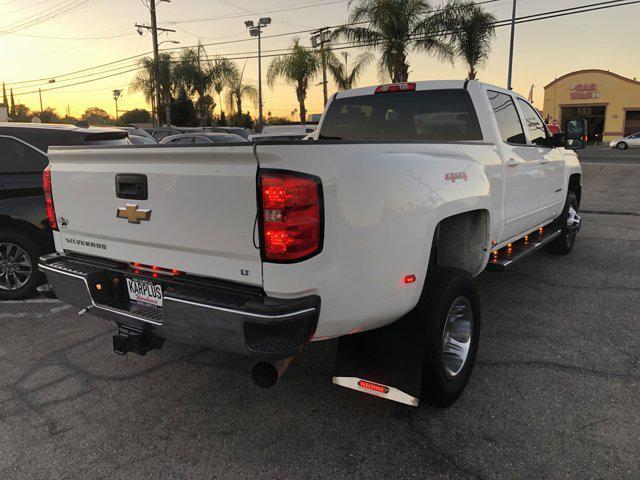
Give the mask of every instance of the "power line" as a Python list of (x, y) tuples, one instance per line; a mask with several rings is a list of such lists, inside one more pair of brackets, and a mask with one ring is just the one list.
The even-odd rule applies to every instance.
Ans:
[[(611, 0), (608, 1), (573, 7), (523, 16), (516, 19), (516, 24), (551, 19), (576, 14), (638, 4), (640, 0)], [(43, 92), (91, 82), (139, 70), (141, 65), (128, 70), (117, 73), (66, 85), (62, 85), (42, 90)], [(361, 45), (355, 45), (344, 41), (344, 43), (334, 43), (331, 47), (342, 50), (375, 46), (381, 42), (377, 42)], [(224, 56), (230, 60), (245, 60), (258, 58), (254, 52), (238, 52)], [(66, 76), (116, 64), (139, 57), (147, 54), (141, 54), (105, 64), (96, 67), (92, 67), (67, 74)], [(287, 54), (288, 49), (274, 49), (265, 51), (275, 53), (263, 55), (263, 57), (268, 58)], [(84, 77), (97, 75), (134, 66), (132, 65), (124, 65), (113, 69), (86, 75)], [(511, 24), (511, 18), (492, 23), (497, 28)], [(440, 32), (434, 35), (444, 36), (455, 32)], [(19, 92), (22, 95), (37, 93), (37, 89), (29, 92)], [(34, 81), (24, 81), (6, 85), (13, 85), (29, 83)], [(419, 40), (425, 37), (414, 37), (411, 41)], [(213, 59), (216, 57), (207, 55), (207, 59)], [(47, 77), (39, 80), (46, 80), (52, 77)], [(236, 42), (219, 42), (223, 44)], [(76, 77), (69, 80), (82, 77)]]
[[(134, 58), (146, 56), (152, 52), (145, 52), (145, 53), (95, 66), (59, 75), (54, 75), (44, 78), (15, 82), (8, 82), (7, 85), (22, 85), (42, 81), (47, 81), (51, 78), (60, 78), (72, 75), (86, 71), (96, 69), (125, 61)], [(306, 33), (314, 32), (317, 28), (309, 29), (270, 35), (265, 35), (262, 39), (267, 39)], [(251, 38), (233, 40), (201, 44), (203, 47), (224, 45), (254, 41)], [(198, 45), (188, 45), (186, 46), (165, 48), (159, 50), (164, 51), (173, 51), (191, 47), (195, 47)], [(331, 29), (340, 27), (365, 23), (367, 22), (358, 22), (351, 24), (344, 24), (329, 26)], [(484, 0), (486, 1), (476, 3), (479, 5), (494, 3), (502, 0)], [(432, 12), (442, 11), (449, 7), (437, 9)], [(313, 4), (313, 6), (318, 6), (323, 4)], [(302, 8), (305, 6), (295, 7)], [(619, 1), (626, 1), (624, 0), (616, 0)]]
[[(72, 12), (88, 7), (100, 1), (101, 0), (64, 0), (39, 12), (7, 26), (0, 30), (0, 36), (14, 33), (49, 21)], [(51, 10), (57, 10), (51, 14)], [(70, 1), (73, 3), (68, 3)]]

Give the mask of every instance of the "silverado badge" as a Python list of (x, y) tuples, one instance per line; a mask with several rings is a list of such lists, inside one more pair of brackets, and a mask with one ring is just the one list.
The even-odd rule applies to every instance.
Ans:
[(126, 207), (118, 207), (116, 215), (117, 218), (127, 219), (129, 223), (139, 224), (142, 220), (146, 221), (150, 220), (151, 213), (152, 211), (148, 209), (139, 209), (137, 204), (126, 204)]

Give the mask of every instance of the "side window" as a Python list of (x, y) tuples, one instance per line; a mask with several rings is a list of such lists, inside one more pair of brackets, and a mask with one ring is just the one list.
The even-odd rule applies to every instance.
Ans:
[(510, 95), (505, 94), (493, 91), (488, 91), (488, 97), (497, 120), (498, 128), (503, 141), (507, 143), (518, 144), (526, 144), (526, 138), (514, 103)]
[(545, 145), (545, 141), (547, 137), (547, 132), (543, 123), (540, 117), (533, 107), (527, 102), (521, 99), (518, 99), (520, 107), (524, 115), (524, 120), (526, 128), (528, 129), (531, 141), (534, 145)]
[(205, 137), (197, 136), (199, 137), (195, 137), (195, 143), (200, 144), (206, 144), (213, 143), (206, 137)]
[(33, 148), (15, 139), (6, 137), (0, 137), (0, 174), (5, 173), (38, 173), (42, 172), (48, 163), (47, 157)]
[(178, 138), (173, 140), (172, 143), (179, 144), (193, 144), (194, 142), (194, 138), (192, 137), (180, 137)]

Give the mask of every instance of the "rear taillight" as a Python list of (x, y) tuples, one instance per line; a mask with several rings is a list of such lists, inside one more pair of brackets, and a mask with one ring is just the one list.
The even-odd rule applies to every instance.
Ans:
[(271, 261), (294, 261), (306, 258), (320, 251), (322, 240), (322, 226), (321, 183), (317, 177), (292, 172), (262, 171), (260, 177), (262, 241), (264, 258)]
[(379, 85), (375, 90), (374, 94), (389, 93), (401, 92), (410, 91), (415, 91), (416, 84), (412, 82), (406, 83), (395, 83), (391, 84)]
[(52, 195), (51, 171), (48, 165), (43, 172), (43, 187), (45, 202), (45, 209), (47, 218), (50, 225), (52, 229), (57, 230), (58, 228), (56, 216)]

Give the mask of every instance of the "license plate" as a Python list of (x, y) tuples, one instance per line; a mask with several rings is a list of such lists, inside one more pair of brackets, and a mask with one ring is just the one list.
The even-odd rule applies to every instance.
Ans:
[(152, 306), (158, 308), (162, 308), (163, 298), (162, 288), (160, 284), (155, 283), (140, 279), (127, 277), (127, 288), (130, 300), (139, 304), (147, 306)]

